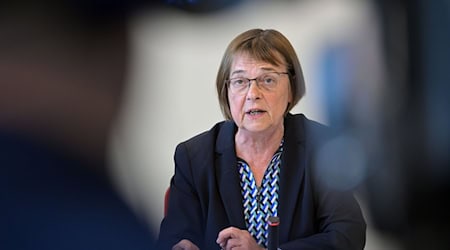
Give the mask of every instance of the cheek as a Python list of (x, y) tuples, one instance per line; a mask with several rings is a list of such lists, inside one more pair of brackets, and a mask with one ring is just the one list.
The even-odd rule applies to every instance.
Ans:
[(233, 117), (234, 118), (238, 118), (234, 116), (239, 116), (242, 111), (243, 106), (244, 102), (244, 98), (240, 97), (232, 96), (230, 94), (228, 98), (229, 102), (230, 110)]
[(283, 112), (284, 113), (288, 104), (291, 100), (290, 99), (290, 95), (288, 94), (281, 94), (283, 95), (273, 96), (271, 99), (271, 103), (275, 104), (273, 106), (273, 107), (277, 107), (276, 109)]

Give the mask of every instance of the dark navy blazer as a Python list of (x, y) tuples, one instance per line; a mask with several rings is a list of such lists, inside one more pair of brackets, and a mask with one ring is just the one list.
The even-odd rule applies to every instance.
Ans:
[[(284, 149), (280, 173), (280, 182), (278, 214), (280, 218), (279, 236), (280, 248), (284, 250), (293, 249), (363, 249), (365, 244), (365, 235), (366, 225), (360, 208), (351, 191), (341, 191), (330, 188), (317, 174), (315, 164), (315, 155), (319, 146), (331, 136), (330, 129), (316, 122), (309, 120), (303, 115), (294, 115), (288, 114), (285, 119)], [(219, 231), (231, 226), (246, 230), (235, 148), (234, 137), (236, 126), (232, 121), (225, 121), (217, 124), (210, 130), (194, 137), (178, 145), (175, 154), (175, 174), (171, 180), (168, 213), (161, 223), (157, 249), (169, 249), (181, 239), (189, 239), (203, 250), (221, 249), (216, 242)]]

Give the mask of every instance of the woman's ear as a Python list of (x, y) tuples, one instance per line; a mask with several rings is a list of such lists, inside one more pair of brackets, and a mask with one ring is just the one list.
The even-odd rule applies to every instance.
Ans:
[(286, 109), (284, 113), (284, 117), (285, 116), (289, 113), (289, 109), (291, 102), (288, 102), (287, 105)]

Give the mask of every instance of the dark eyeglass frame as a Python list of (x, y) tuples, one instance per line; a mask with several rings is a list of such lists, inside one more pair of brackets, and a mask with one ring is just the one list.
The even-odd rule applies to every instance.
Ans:
[[(241, 94), (247, 92), (250, 87), (252, 81), (255, 81), (258, 88), (269, 91), (273, 89), (274, 88), (267, 87), (270, 85), (265, 84), (264, 85), (264, 80), (267, 75), (273, 74), (277, 74), (277, 80), (280, 75), (290, 75), (289, 72), (282, 72), (273, 71), (269, 72), (266, 72), (262, 74), (255, 78), (249, 79), (251, 78), (241, 77), (234, 77), (236, 78), (227, 79), (225, 83), (229, 87), (231, 92), (237, 94)], [(233, 80), (237, 80), (238, 79), (244, 80), (244, 81), (241, 86), (237, 86), (240, 88), (233, 90), (232, 84), (231, 84)], [(278, 80), (276, 83), (274, 87), (278, 84)], [(241, 87), (244, 86), (246, 87)], [(245, 92), (243, 91), (246, 90)]]

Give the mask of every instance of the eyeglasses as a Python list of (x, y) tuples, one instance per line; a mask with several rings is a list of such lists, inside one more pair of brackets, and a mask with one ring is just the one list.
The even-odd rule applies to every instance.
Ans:
[(260, 75), (256, 78), (251, 79), (243, 77), (232, 78), (226, 81), (230, 89), (231, 93), (240, 95), (246, 93), (250, 87), (252, 81), (256, 80), (255, 81), (257, 85), (261, 90), (269, 92), (274, 91), (278, 85), (281, 75), (288, 75), (288, 72), (271, 72)]

